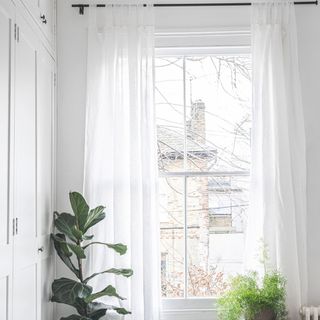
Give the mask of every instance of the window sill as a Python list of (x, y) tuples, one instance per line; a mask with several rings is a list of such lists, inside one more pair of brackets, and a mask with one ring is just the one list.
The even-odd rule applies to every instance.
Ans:
[(216, 310), (212, 309), (204, 310), (206, 309), (200, 310), (190, 309), (187, 309), (183, 310), (175, 310), (165, 311), (161, 312), (161, 320), (213, 320), (217, 319), (216, 314)]
[(217, 319), (216, 304), (215, 299), (189, 298), (191, 299), (162, 299), (162, 305), (161, 320), (213, 320)]

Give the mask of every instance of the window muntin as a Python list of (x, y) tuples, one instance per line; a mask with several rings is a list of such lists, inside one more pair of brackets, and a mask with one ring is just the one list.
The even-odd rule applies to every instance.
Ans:
[(219, 295), (226, 287), (225, 280), (231, 274), (241, 271), (243, 254), (243, 234), (245, 217), (248, 206), (248, 194), (250, 159), (251, 96), (251, 55), (240, 54), (224, 55), (205, 55), (194, 56), (162, 56), (156, 58), (156, 103), (158, 138), (158, 160), (160, 176), (160, 193), (161, 263), (162, 296), (168, 298), (211, 297)]

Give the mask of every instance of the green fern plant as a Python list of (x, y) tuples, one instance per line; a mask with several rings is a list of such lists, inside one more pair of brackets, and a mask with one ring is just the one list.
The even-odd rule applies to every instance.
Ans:
[(266, 272), (261, 281), (256, 272), (250, 272), (245, 275), (239, 275), (232, 278), (231, 277), (230, 288), (222, 297), (218, 299), (218, 315), (220, 320), (240, 320), (243, 316), (246, 320), (265, 319), (272, 319), (283, 320), (287, 319), (286, 300), (286, 293), (285, 286), (286, 282), (283, 276), (278, 271), (273, 271), (271, 272)]
[(116, 297), (121, 300), (125, 299), (118, 294), (116, 290), (112, 285), (108, 285), (102, 290), (94, 293), (92, 288), (89, 284), (92, 279), (99, 275), (109, 273), (130, 278), (134, 272), (130, 269), (119, 269), (113, 268), (95, 273), (88, 277), (84, 278), (83, 261), (86, 257), (86, 250), (93, 245), (103, 245), (121, 255), (125, 254), (127, 250), (127, 246), (120, 243), (114, 244), (91, 241), (95, 236), (88, 234), (90, 228), (105, 219), (104, 206), (99, 206), (90, 210), (86, 201), (80, 193), (76, 192), (70, 192), (68, 197), (74, 214), (54, 212), (54, 224), (59, 233), (51, 234), (55, 250), (61, 259), (74, 275), (76, 279), (61, 278), (53, 281), (52, 288), (52, 296), (51, 301), (68, 305), (76, 309), (77, 314), (73, 314), (67, 317), (63, 317), (59, 320), (98, 320), (105, 316), (107, 312), (113, 310), (119, 314), (123, 315), (130, 314), (126, 309), (108, 305), (98, 301), (98, 299), (104, 296)]

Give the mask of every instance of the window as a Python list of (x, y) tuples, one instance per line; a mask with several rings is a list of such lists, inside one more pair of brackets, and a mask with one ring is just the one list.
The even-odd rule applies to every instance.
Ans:
[(166, 299), (181, 298), (185, 299), (218, 297), (225, 289), (228, 276), (242, 271), (244, 243), (244, 227), (248, 204), (248, 190), (250, 174), (251, 88), (251, 58), (249, 54), (239, 53), (190, 53), (186, 49), (177, 55), (157, 55), (156, 60), (156, 100), (158, 156), (160, 195), (159, 199), (161, 258), (161, 296)]

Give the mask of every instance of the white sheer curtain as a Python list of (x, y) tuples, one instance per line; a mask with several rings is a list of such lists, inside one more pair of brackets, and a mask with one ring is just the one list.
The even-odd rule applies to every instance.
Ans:
[[(105, 280), (116, 287), (119, 294), (128, 298), (123, 305), (131, 311), (132, 315), (124, 318), (134, 320), (159, 320), (159, 292), (158, 225), (156, 209), (156, 194), (157, 168), (153, 89), (154, 37), (153, 10), (152, 6), (114, 4), (101, 9), (90, 8), (89, 17), (88, 44), (87, 97), (85, 171), (84, 192), (91, 206), (106, 204), (107, 219), (94, 230), (97, 240), (106, 242), (123, 243), (128, 245), (128, 254), (120, 256), (104, 248), (96, 248), (91, 252), (89, 262), (89, 271), (101, 271), (110, 267), (134, 269), (134, 276), (129, 280), (123, 277), (101, 276), (96, 278), (96, 283), (91, 283), (97, 291), (105, 287)], [(119, 301), (107, 301), (114, 304)]]
[(251, 208), (248, 220), (247, 239), (247, 265), (251, 268), (257, 268), (257, 259), (259, 239), (263, 239), (268, 247), (271, 267), (279, 269), (287, 279), (287, 301), (291, 319), (300, 319), (298, 310), (306, 298), (307, 273), (306, 262), (306, 175), (304, 118), (300, 92), (295, 17), (293, 1), (269, 1), (254, 1), (252, 12), (252, 43), (253, 65), (253, 118), (252, 151), (253, 155), (252, 164)]

